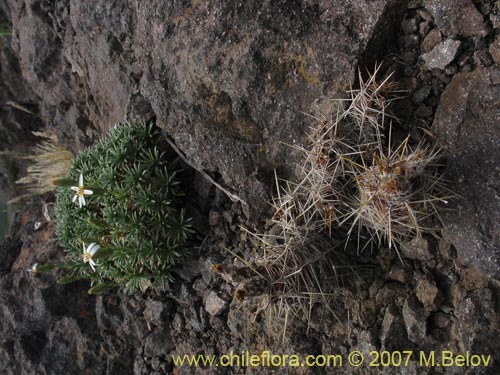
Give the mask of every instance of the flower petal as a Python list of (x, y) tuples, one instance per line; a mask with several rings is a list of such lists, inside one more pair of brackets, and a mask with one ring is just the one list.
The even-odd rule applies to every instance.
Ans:
[(85, 189), (84, 191), (83, 189), (83, 194), (88, 195), (92, 195), (93, 193), (93, 191), (91, 190)]
[(73, 186), (69, 188), (74, 191), (78, 191), (80, 189), (77, 187)]
[(83, 195), (80, 195), (79, 197), (80, 209), (81, 207), (86, 205), (85, 199)]
[(75, 202), (78, 197), (78, 196), (79, 195), (75, 194), (72, 200), (72, 202)]
[(100, 245), (99, 245), (95, 243), (91, 243), (87, 249), (88, 252), (92, 255), (93, 255), (100, 249)]
[(82, 187), (83, 185), (83, 174), (80, 174), (79, 179), (79, 186)]
[(90, 260), (89, 263), (93, 271), (95, 272), (95, 266), (94, 268), (95, 262), (92, 260)]

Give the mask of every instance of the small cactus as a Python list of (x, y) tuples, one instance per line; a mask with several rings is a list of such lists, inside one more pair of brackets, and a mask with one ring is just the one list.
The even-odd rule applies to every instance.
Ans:
[(370, 269), (351, 265), (341, 250), (356, 248), (358, 253), (370, 245), (398, 250), (399, 245), (425, 232), (435, 231), (425, 224), (427, 219), (439, 218), (438, 203), (446, 203), (448, 192), (439, 174), (440, 147), (428, 144), (425, 140), (412, 147), (409, 136), (397, 145), (392, 144), (392, 121), (397, 121), (387, 107), (399, 94), (388, 77), (380, 82), (376, 79), (377, 69), (366, 81), (359, 75), (359, 88), (350, 90), (348, 99), (335, 101), (338, 105), (333, 112), (319, 116), (308, 136), (308, 145), (298, 148), (303, 160), (299, 166), (298, 181), (283, 181), (276, 178), (278, 195), (273, 202), (274, 212), (271, 229), (267, 234), (255, 235), (262, 250), (262, 258), (257, 265), (263, 266), (270, 288), (270, 319), (283, 318), (285, 328), (290, 316), (298, 314), (310, 318), (313, 304), (320, 303), (327, 308), (344, 271), (348, 280)]

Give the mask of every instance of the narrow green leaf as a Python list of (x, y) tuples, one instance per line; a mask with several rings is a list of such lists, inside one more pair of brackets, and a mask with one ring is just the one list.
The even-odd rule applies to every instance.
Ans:
[(88, 290), (88, 294), (99, 294), (107, 291), (111, 289), (116, 286), (114, 284), (104, 283), (100, 283), (96, 285)]
[(61, 285), (69, 284), (79, 280), (83, 278), (83, 276), (79, 275), (67, 275), (57, 280), (57, 283)]
[(56, 268), (56, 266), (52, 264), (47, 263), (45, 264), (38, 264), (36, 268), (36, 272), (39, 273), (45, 273), (50, 271), (55, 268)]

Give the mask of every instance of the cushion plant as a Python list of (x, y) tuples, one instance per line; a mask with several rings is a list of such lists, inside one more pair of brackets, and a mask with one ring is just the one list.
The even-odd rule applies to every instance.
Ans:
[(56, 213), (57, 217), (57, 235), (66, 252), (66, 268), (69, 274), (60, 281), (64, 283), (80, 279), (90, 279), (93, 285), (89, 293), (99, 292), (114, 286), (124, 286), (125, 292), (133, 292), (139, 289), (145, 291), (148, 287), (164, 288), (171, 279), (171, 269), (185, 252), (191, 231), (190, 221), (181, 205), (182, 193), (176, 170), (172, 169), (172, 164), (163, 148), (160, 131), (151, 124), (120, 124), (93, 147), (83, 151), (74, 159), (67, 181), (61, 183), (57, 193)]

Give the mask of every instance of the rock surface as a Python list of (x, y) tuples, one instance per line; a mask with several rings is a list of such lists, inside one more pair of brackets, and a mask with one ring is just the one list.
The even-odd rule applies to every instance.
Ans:
[(442, 97), (433, 125), (433, 130), (445, 149), (450, 154), (448, 160), (448, 178), (452, 181), (453, 191), (461, 197), (451, 200), (454, 212), (444, 216), (450, 240), (456, 248), (459, 255), (466, 263), (471, 264), (495, 278), (500, 278), (500, 103), (500, 70), (497, 66), (487, 69), (479, 69), (470, 73), (457, 74), (448, 86)]
[(382, 25), (393, 24), (394, 13), (401, 13), (399, 2), (394, 0), (281, 1), (209, 2), (167, 2), (156, 0), (129, 5), (120, 2), (98, 1), (59, 1), (54, 4), (36, 1), (27, 3), (7, 0), (6, 5), (14, 26), (13, 41), (24, 76), (40, 99), (42, 118), (57, 131), (62, 139), (78, 149), (93, 142), (104, 129), (127, 118), (155, 118), (158, 125), (164, 128), (197, 168), (219, 173), (224, 183), (241, 197), (255, 213), (264, 208), (268, 189), (274, 168), (289, 174), (293, 169), (293, 149), (282, 145), (302, 143), (306, 124), (306, 113), (314, 113), (317, 106), (328, 105), (328, 100), (348, 88), (354, 79), (358, 61), (374, 36), (385, 33)]
[(447, 36), (476, 37), (483, 37), (487, 35), (488, 31), (482, 15), (475, 6), (472, 0), (424, 0), (423, 4), (428, 11), (432, 14), (434, 21), (442, 32)]
[(449, 64), (453, 61), (462, 42), (452, 39), (448, 39), (438, 44), (430, 51), (422, 55), (422, 57), (425, 62), (426, 66), (430, 69), (438, 69), (443, 70)]
[(224, 312), (227, 308), (228, 307), (228, 303), (219, 297), (216, 292), (212, 291), (211, 291), (208, 296), (205, 302), (205, 308), (208, 313), (212, 316), (217, 316)]

